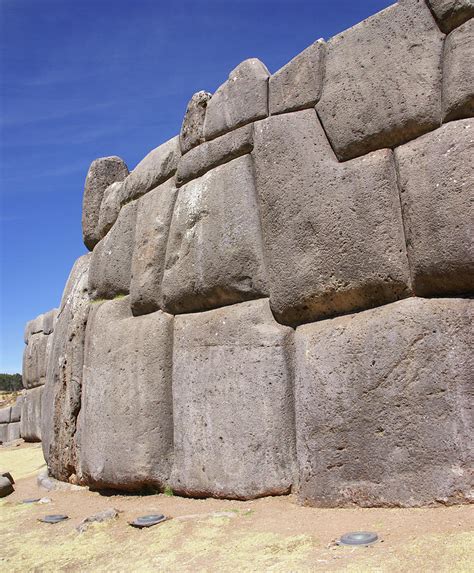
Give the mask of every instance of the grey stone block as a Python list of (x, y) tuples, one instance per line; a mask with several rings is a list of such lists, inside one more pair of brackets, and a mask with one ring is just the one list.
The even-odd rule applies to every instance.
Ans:
[(428, 0), (429, 3), (442, 31), (448, 33), (456, 27), (474, 16), (474, 4), (473, 0)]
[(1, 424), (0, 425), (0, 443), (6, 443), (8, 440), (8, 429), (9, 423), (3, 423)]
[(136, 230), (131, 272), (130, 296), (132, 313), (136, 315), (146, 314), (161, 309), (161, 285), (164, 269), (167, 243), (170, 224), (177, 192), (172, 179), (154, 189), (138, 200)]
[(268, 116), (268, 79), (270, 75), (264, 64), (257, 59), (253, 58), (242, 62), (230, 73), (227, 81), (219, 87), (207, 104), (204, 127), (204, 135), (207, 140), (212, 139), (245, 124)]
[(269, 78), (269, 110), (272, 115), (301, 109), (314, 106), (319, 100), (323, 84), (324, 70), (325, 43), (323, 39), (319, 39), (294, 58)]
[(244, 499), (288, 493), (293, 482), (294, 466), (294, 425), (291, 357), (293, 330), (275, 323), (267, 300), (257, 300), (206, 312), (175, 317), (173, 371), (174, 462), (170, 483), (174, 492), (201, 497), (211, 496)]
[(49, 311), (43, 315), (43, 329), (42, 329), (44, 334), (47, 335), (51, 334), (54, 330), (54, 326), (58, 310), (58, 309), (54, 308)]
[(99, 242), (94, 250), (90, 264), (89, 279), (89, 293), (92, 299), (100, 298), (109, 299), (121, 294), (128, 294), (130, 288), (132, 259), (135, 236), (137, 201), (133, 201), (123, 206), (114, 225), (107, 235)]
[(10, 441), (18, 440), (20, 437), (20, 422), (11, 422), (6, 426), (8, 426), (7, 431), (7, 442), (12, 442)]
[(8, 424), (11, 420), (11, 406), (10, 406), (0, 409), (0, 424)]
[(86, 178), (83, 199), (82, 224), (84, 245), (91, 251), (101, 238), (98, 232), (98, 228), (100, 209), (103, 196), (105, 189), (111, 184), (116, 181), (123, 181), (128, 174), (128, 168), (121, 158), (114, 156), (94, 160), (90, 167)]
[(391, 302), (409, 295), (409, 273), (394, 162), (391, 150), (381, 150), (345, 163), (338, 163), (313, 109), (270, 117), (254, 125), (254, 149), (256, 180), (259, 199), (271, 306), (278, 321), (293, 325)]
[(471, 501), (469, 467), (472, 462), (472, 420), (468, 408), (472, 398), (473, 301), (458, 299), (441, 299), (429, 300), (410, 298), (380, 308), (299, 327), (296, 331), (296, 416), (298, 460), (300, 471), (300, 502), (321, 507), (362, 506), (416, 506), (435, 503), (451, 504)]
[(87, 327), (82, 404), (79, 421), (79, 436), (81, 471), (80, 475), (82, 483), (98, 488), (113, 488), (121, 490), (134, 490), (149, 485), (160, 487), (166, 483), (170, 470), (173, 434), (171, 373), (172, 359), (172, 317), (160, 311), (136, 318), (131, 315), (129, 298), (93, 305)]
[(175, 173), (181, 152), (180, 151), (179, 136), (175, 136), (150, 152), (133, 170), (123, 183), (122, 196), (122, 204), (126, 203), (137, 198), (162, 183), (169, 178)]
[(49, 336), (45, 335), (41, 332), (30, 336), (28, 343), (24, 348), (22, 374), (22, 381), (24, 388), (32, 388), (44, 384), (46, 379), (46, 366)]
[(43, 332), (43, 326), (44, 314), (40, 314), (34, 319), (28, 322), (25, 327), (24, 336), (24, 341), (26, 345), (31, 335)]
[(209, 92), (203, 91), (199, 91), (193, 95), (187, 106), (180, 133), (180, 145), (181, 153), (184, 154), (204, 141), (204, 121), (208, 102), (212, 96)]
[(114, 224), (118, 217), (121, 208), (122, 202), (123, 187), (122, 182), (115, 182), (105, 189), (99, 216), (98, 231), (99, 235), (102, 239), (107, 234)]
[(20, 421), (22, 409), (25, 398), (24, 394), (18, 396), (15, 403), (11, 408), (11, 412), (10, 421), (12, 422), (16, 422)]
[(176, 176), (176, 184), (181, 185), (204, 174), (211, 169), (250, 152), (253, 148), (253, 125), (246, 125), (211, 141), (204, 143), (193, 149), (179, 160)]
[(474, 186), (474, 172), (472, 160), (474, 149), (474, 125), (472, 120), (461, 120), (446, 124), (439, 129), (397, 149), (396, 156), (399, 168), (402, 204), (406, 231), (409, 258), (415, 293), (420, 296), (428, 296), (472, 292), (474, 283), (474, 248), (472, 236), (472, 218), (469, 207)]
[(32, 389), (26, 391), (22, 405), (20, 427), (20, 436), (27, 442), (36, 442), (41, 441), (41, 426), (42, 420), (41, 407), (42, 397), (44, 386)]
[(266, 293), (266, 289), (260, 230), (253, 175), (253, 168), (250, 156), (246, 155), (223, 165), (192, 181), (179, 189), (170, 229), (162, 287), (163, 308), (172, 314), (202, 310), (261, 297)]
[(88, 293), (88, 274), (92, 253), (78, 258), (69, 276), (62, 298), (47, 364), (47, 378), (42, 397), (42, 411), (41, 432), (43, 452), (51, 474), (58, 479), (67, 480), (73, 474), (77, 474), (77, 459), (76, 440), (77, 416), (81, 406), (81, 400), (85, 331), (90, 305)]
[(474, 116), (474, 18), (467, 22), (452, 32), (446, 37), (445, 44), (443, 68), (443, 114), (446, 121)]
[(436, 128), (441, 122), (440, 94), (441, 88), (441, 70), (440, 66), (444, 36), (439, 30), (424, 0), (405, 0), (390, 7), (331, 39), (327, 45), (325, 80), (322, 96), (316, 107), (332, 146), (340, 160), (346, 160), (380, 148), (397, 146)]

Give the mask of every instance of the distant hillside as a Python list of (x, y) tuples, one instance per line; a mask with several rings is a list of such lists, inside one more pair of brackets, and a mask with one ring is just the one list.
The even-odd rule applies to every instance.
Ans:
[(22, 389), (22, 378), (21, 374), (17, 373), (18, 374), (12, 374), (0, 373), (0, 391), (6, 391), (8, 392), (20, 390)]

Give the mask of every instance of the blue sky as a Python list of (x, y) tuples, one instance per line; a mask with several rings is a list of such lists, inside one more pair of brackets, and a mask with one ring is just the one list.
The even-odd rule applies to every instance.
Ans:
[(273, 73), (308, 45), (320, 37), (328, 38), (393, 3), (385, 0), (167, 0), (0, 0), (0, 189), (1, 193), (0, 214), (0, 372), (21, 372), (24, 323), (37, 315), (58, 305), (65, 282), (74, 260), (87, 251), (82, 243), (81, 207), (84, 178), (93, 158), (119, 154), (131, 170), (147, 152), (178, 133), (187, 103), (193, 93), (202, 89), (213, 92), (239, 62), (250, 57), (259, 57)]

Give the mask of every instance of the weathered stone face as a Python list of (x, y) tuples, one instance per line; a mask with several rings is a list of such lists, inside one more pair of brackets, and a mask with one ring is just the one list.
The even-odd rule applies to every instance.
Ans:
[(138, 200), (135, 239), (131, 271), (130, 299), (133, 315), (141, 315), (156, 311), (162, 306), (161, 297), (161, 284), (164, 270), (166, 250), (170, 223), (176, 196), (176, 191), (173, 180), (169, 180), (148, 193)]
[(340, 165), (335, 158), (313, 109), (272, 117), (256, 124), (254, 155), (267, 270), (269, 283), (271, 308), (280, 322), (293, 325), (389, 302), (409, 295), (409, 276), (395, 168), (391, 151), (385, 149)]
[(421, 296), (467, 293), (471, 291), (474, 283), (474, 250), (472, 244), (472, 217), (469, 207), (474, 186), (474, 175), (472, 167), (472, 159), (474, 152), (474, 123), (472, 118), (447, 124), (435, 131), (398, 148), (396, 154), (399, 169), (402, 200), (409, 257), (415, 292)]
[(440, 94), (441, 80), (440, 64), (443, 46), (443, 35), (439, 30), (425, 2), (418, 0), (405, 0), (390, 7), (331, 39), (327, 45), (325, 80), (321, 99), (317, 106), (318, 113), (332, 146), (340, 160), (347, 160), (380, 148), (396, 146), (436, 128), (441, 122)]
[(226, 497), (242, 499), (288, 492), (293, 482), (294, 456), (294, 429), (291, 369), (292, 329), (277, 324), (272, 317), (267, 300), (260, 300), (235, 305), (207, 312), (175, 317), (173, 364), (174, 463), (171, 484), (174, 491), (188, 495)]
[(269, 82), (269, 110), (271, 115), (293, 111), (314, 106), (319, 100), (323, 85), (324, 69), (325, 41), (321, 39), (316, 41), (270, 77)]
[(212, 139), (245, 124), (268, 116), (268, 80), (270, 75), (264, 64), (257, 59), (253, 58), (240, 63), (230, 74), (227, 81), (218, 88), (207, 104), (204, 127), (204, 135), (206, 140)]
[(474, 16), (474, 4), (472, 0), (427, 0), (435, 16), (442, 31), (448, 33), (455, 28)]
[(36, 442), (41, 441), (41, 424), (42, 414), (41, 410), (42, 396), (44, 386), (43, 386), (26, 391), (22, 404), (20, 426), (20, 434), (23, 439), (28, 442)]
[(474, 116), (474, 19), (471, 19), (448, 35), (445, 40), (443, 74), (443, 90), (442, 94), (443, 108), (443, 114), (445, 121), (470, 117)]
[(76, 432), (77, 416), (81, 406), (81, 393), (85, 332), (90, 304), (88, 292), (88, 275), (92, 253), (79, 258), (74, 265), (65, 288), (57, 317), (47, 364), (47, 378), (42, 398), (42, 418), (41, 431), (43, 452), (51, 475), (59, 479), (68, 480), (71, 475), (76, 473), (77, 458), (76, 453)]
[(33, 388), (44, 384), (46, 380), (46, 370), (49, 336), (44, 335), (42, 331), (30, 336), (24, 350), (22, 371), (23, 371), (22, 381), (25, 388)]
[(468, 414), (472, 375), (472, 324), (474, 309), (472, 301), (460, 299), (427, 300), (412, 298), (376, 309), (300, 327), (296, 331), (296, 416), (300, 501), (318, 506), (337, 507), (355, 504), (363, 506), (416, 506), (434, 502), (449, 503), (463, 502), (469, 498), (469, 447), (473, 421)]
[(248, 154), (223, 165), (194, 180), (180, 188), (177, 197), (170, 230), (162, 288), (163, 307), (167, 312), (180, 313), (207, 309), (263, 296), (266, 291), (260, 232), (251, 158)]
[(122, 182), (116, 182), (106, 188), (101, 205), (100, 210), (98, 228), (99, 235), (102, 239), (106, 235), (113, 226), (118, 217), (121, 207), (122, 202), (123, 186)]
[(212, 96), (209, 92), (203, 91), (199, 91), (193, 95), (188, 104), (183, 121), (179, 137), (180, 143), (180, 148), (183, 155), (204, 141), (204, 124), (207, 105)]
[(82, 223), (84, 243), (89, 250), (92, 250), (101, 238), (99, 231), (99, 218), (101, 205), (105, 189), (114, 182), (124, 180), (128, 173), (128, 168), (121, 158), (113, 156), (97, 159), (91, 163), (86, 179), (84, 191), (83, 202)]
[(172, 317), (160, 311), (136, 318), (131, 315), (129, 296), (121, 299), (93, 305), (87, 327), (82, 404), (79, 421), (80, 467), (80, 478), (83, 483), (98, 488), (112, 488), (126, 490), (140, 489), (147, 485), (160, 487), (166, 482), (170, 470), (173, 434), (171, 385)]

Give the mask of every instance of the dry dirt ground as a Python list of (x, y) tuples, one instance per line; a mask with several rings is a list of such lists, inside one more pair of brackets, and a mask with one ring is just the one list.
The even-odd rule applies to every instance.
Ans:
[[(185, 499), (180, 497), (160, 495), (134, 496), (106, 496), (88, 491), (47, 491), (36, 486), (36, 474), (45, 467), (40, 444), (26, 444), (16, 447), (0, 447), (0, 468), (10, 470), (16, 480), (16, 492), (0, 501), (0, 571), (13, 572), (73, 571), (78, 572), (148, 572), (301, 572), (324, 571), (375, 572), (474, 572), (474, 509), (468, 506), (413, 509), (320, 509), (297, 506), (294, 496), (269, 498), (248, 502)], [(370, 547), (352, 548), (335, 546), (331, 543), (343, 533), (356, 530), (377, 531), (382, 541)], [(91, 526), (82, 534), (75, 529), (82, 519), (109, 508), (122, 511), (117, 519)], [(152, 528), (139, 530), (129, 526), (127, 521), (148, 513), (163, 513), (171, 519)], [(37, 518), (52, 513), (69, 514), (69, 520), (56, 525), (41, 524)], [(49, 504), (22, 504), (22, 499), (43, 496), (52, 498)]]

